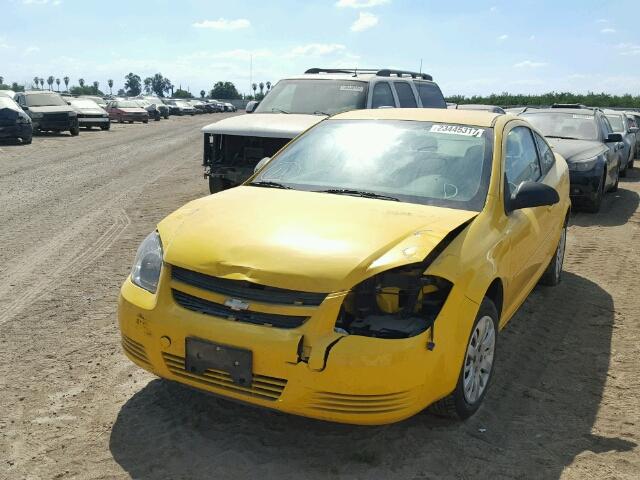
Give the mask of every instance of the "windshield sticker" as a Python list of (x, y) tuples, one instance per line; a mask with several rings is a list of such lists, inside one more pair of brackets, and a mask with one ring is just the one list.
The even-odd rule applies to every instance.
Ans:
[(591, 120), (595, 117), (588, 115), (578, 115), (574, 114), (573, 116), (572, 114), (572, 118), (577, 119), (582, 119)]
[(448, 134), (467, 136), (481, 138), (485, 130), (473, 127), (461, 126), (457, 125), (439, 124), (435, 124), (431, 126), (430, 132)]
[(341, 85), (340, 87), (340, 91), (342, 91), (363, 92), (364, 91), (364, 87), (363, 86), (351, 85)]

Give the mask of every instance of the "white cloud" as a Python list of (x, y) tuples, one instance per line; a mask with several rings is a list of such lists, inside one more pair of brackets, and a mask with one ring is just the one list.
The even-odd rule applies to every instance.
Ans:
[(22, 4), (27, 5), (45, 5), (50, 4), (54, 6), (59, 6), (62, 2), (62, 0), (22, 0)]
[(619, 55), (627, 56), (631, 56), (640, 55), (640, 44), (625, 43), (621, 43), (615, 46), (619, 50)]
[(608, 19), (600, 18), (601, 19), (597, 19), (595, 23), (604, 24), (609, 23), (609, 21)]
[(379, 19), (376, 15), (366, 12), (361, 12), (355, 22), (350, 27), (351, 31), (358, 32), (366, 30), (375, 26), (379, 23)]
[(600, 33), (605, 34), (611, 34), (616, 33), (616, 30), (612, 28), (605, 28), (601, 30), (600, 29)]
[(536, 36), (535, 35), (531, 35), (529, 38), (530, 41), (532, 41), (536, 39)]
[(491, 6), (489, 10), (491, 11), (489, 12), (496, 12), (498, 11), (498, 7), (496, 6)]
[(548, 65), (544, 62), (536, 62), (528, 60), (525, 60), (514, 64), (514, 67), (519, 68), (540, 68)]
[(217, 20), (204, 20), (200, 22), (196, 22), (191, 25), (194, 27), (199, 28), (203, 28), (229, 31), (247, 28), (251, 26), (251, 24), (249, 20), (241, 18), (242, 19), (229, 20), (224, 18), (220, 18)]
[(390, 2), (390, 0), (338, 0), (335, 6), (342, 8), (357, 8), (355, 9), (364, 8), (369, 8), (377, 6), (386, 4)]
[(318, 56), (331, 54), (345, 51), (346, 47), (340, 44), (310, 44), (296, 47), (291, 51), (291, 55), (296, 56)]
[(509, 36), (505, 34), (499, 36), (498, 35), (497, 40), (502, 41), (503, 41), (509, 38)]
[(225, 59), (232, 60), (247, 61), (252, 57), (255, 59), (259, 58), (270, 57), (273, 55), (273, 51), (266, 49), (251, 50), (241, 49), (216, 52), (204, 51), (197, 51), (184, 57), (186, 58), (195, 60), (208, 59)]
[(24, 50), (25, 55), (28, 55), (32, 53), (36, 53), (40, 51), (40, 48), (36, 46), (29, 46)]

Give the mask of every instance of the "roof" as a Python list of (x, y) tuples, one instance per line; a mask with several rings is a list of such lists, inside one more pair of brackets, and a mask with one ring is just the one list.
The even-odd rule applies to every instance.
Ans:
[(396, 120), (419, 121), (432, 121), (446, 123), (465, 124), (486, 127), (492, 127), (495, 121), (501, 114), (483, 111), (471, 110), (438, 109), (418, 108), (383, 108), (381, 109), (367, 109), (351, 111), (335, 115), (330, 119), (345, 119)]
[(521, 115), (535, 114), (539, 113), (543, 113), (550, 114), (548, 113), (568, 114), (577, 115), (594, 116), (596, 110), (592, 109), (563, 108), (559, 108), (532, 108), (522, 112)]

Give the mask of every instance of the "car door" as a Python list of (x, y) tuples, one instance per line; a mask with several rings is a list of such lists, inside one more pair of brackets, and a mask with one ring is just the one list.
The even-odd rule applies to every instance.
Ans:
[(606, 142), (608, 135), (614, 132), (609, 122), (604, 115), (597, 115), (598, 122), (601, 132), (601, 136), (603, 143), (608, 147), (607, 158), (607, 176), (605, 184), (606, 189), (610, 188), (615, 183), (617, 176), (617, 170), (620, 164), (621, 166), (620, 156), (620, 148), (623, 147), (622, 142)]
[[(526, 208), (507, 212), (506, 235), (509, 241), (508, 266), (509, 277), (505, 283), (505, 302), (507, 317), (520, 305), (538, 279), (540, 272), (544, 267), (544, 255), (548, 250), (549, 226), (545, 218), (548, 214), (547, 207)], [(505, 128), (503, 139), (503, 162), (505, 187), (505, 206), (508, 206), (508, 200), (522, 183), (528, 181), (539, 181), (543, 178), (538, 151), (531, 129), (519, 122), (510, 122)]]

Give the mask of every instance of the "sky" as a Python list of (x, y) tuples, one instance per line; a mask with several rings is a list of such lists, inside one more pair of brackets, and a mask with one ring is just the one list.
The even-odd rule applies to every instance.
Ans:
[(125, 74), (133, 72), (144, 78), (158, 72), (197, 95), (201, 89), (210, 90), (216, 81), (233, 81), (240, 92), (249, 93), (251, 82), (275, 82), (287, 76), (300, 74), (312, 66), (337, 67), (420, 69), (431, 74), (446, 96), (500, 93), (542, 93), (550, 91), (599, 92), (640, 95), (640, 6), (637, 1), (575, 0), (504, 1), (332, 0), (323, 1), (161, 0), (154, 1), (116, 0), (0, 0), (0, 74), (6, 81), (30, 85), (32, 77), (70, 77), (72, 86), (82, 77), (89, 84), (97, 79), (103, 91), (108, 91), (107, 79), (114, 79), (114, 93), (123, 86)]

